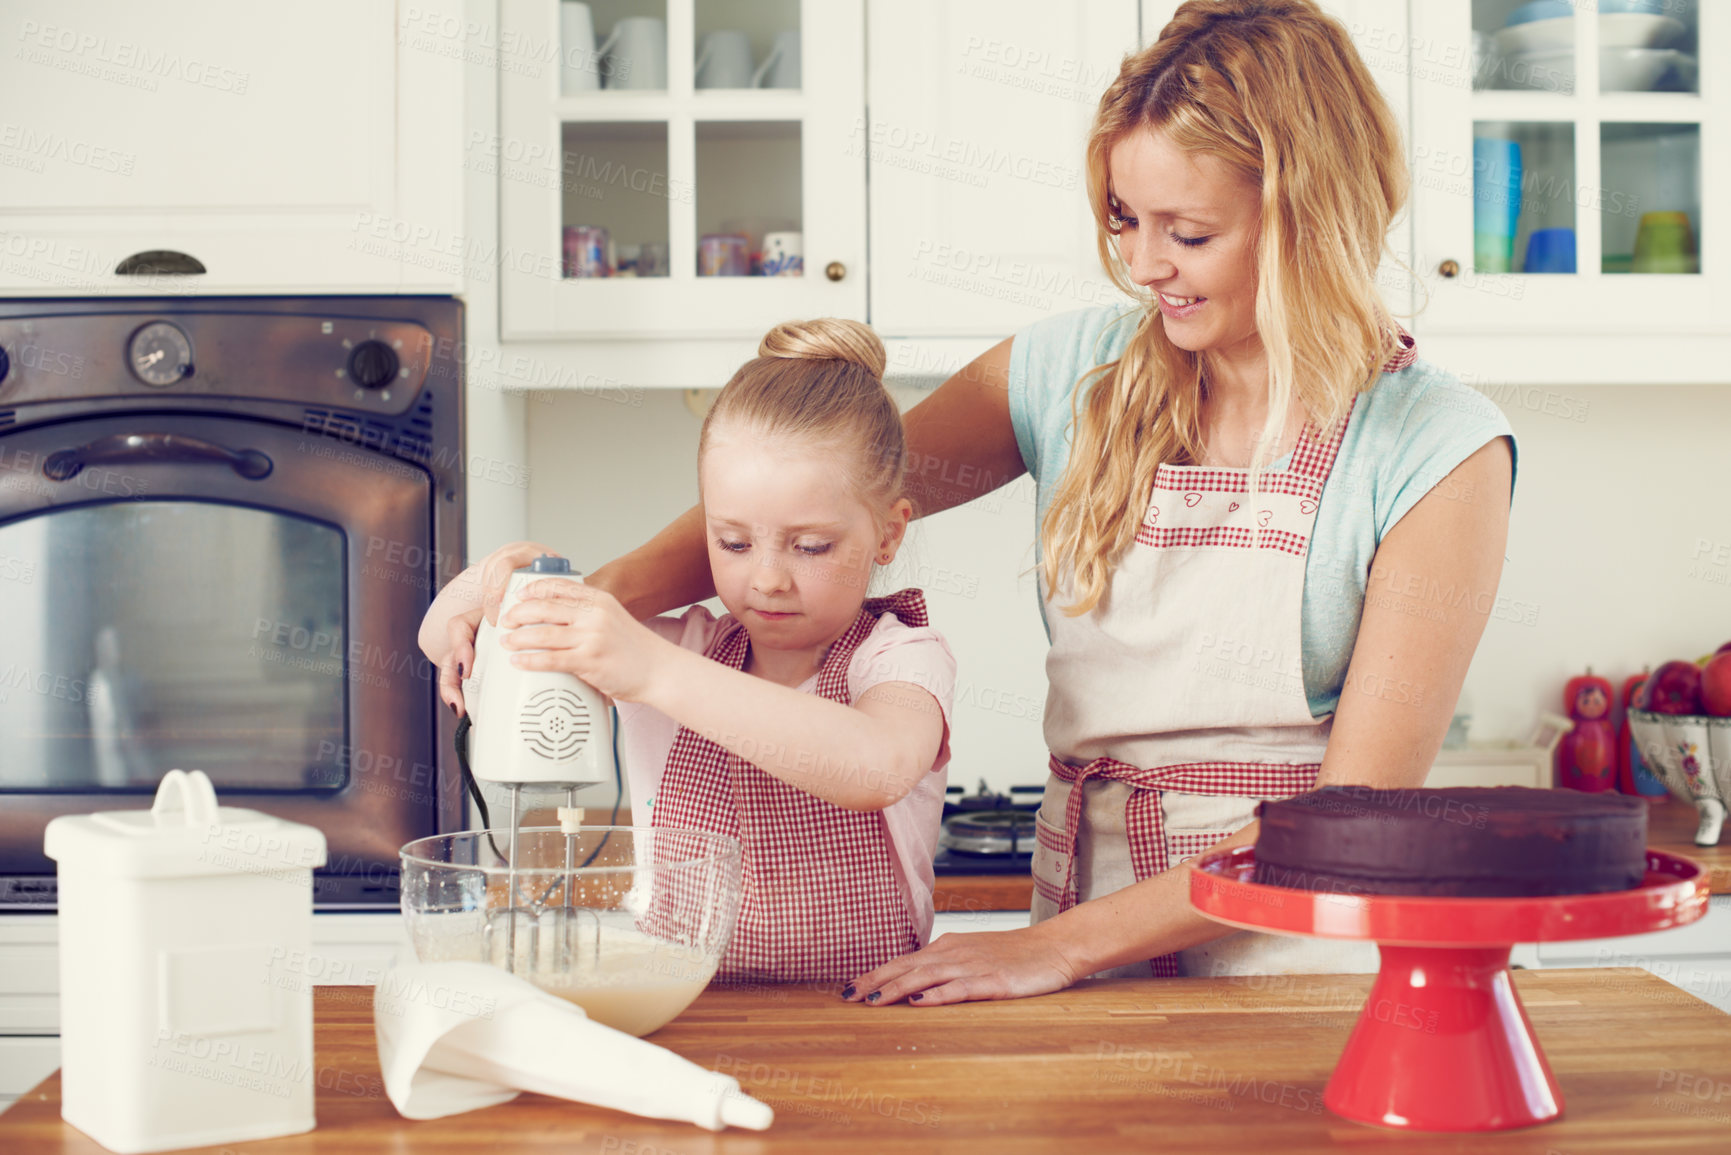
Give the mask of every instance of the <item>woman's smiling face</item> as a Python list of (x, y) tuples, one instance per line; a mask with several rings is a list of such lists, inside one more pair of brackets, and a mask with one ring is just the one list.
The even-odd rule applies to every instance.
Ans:
[(1117, 218), (1119, 252), (1136, 285), (1154, 290), (1168, 340), (1191, 353), (1211, 350), (1228, 356), (1260, 349), (1255, 320), (1256, 275), (1255, 252), (1259, 234), (1259, 188), (1217, 157), (1181, 151), (1162, 131), (1140, 129), (1118, 140), (1109, 151), (1109, 169), (1113, 210)]

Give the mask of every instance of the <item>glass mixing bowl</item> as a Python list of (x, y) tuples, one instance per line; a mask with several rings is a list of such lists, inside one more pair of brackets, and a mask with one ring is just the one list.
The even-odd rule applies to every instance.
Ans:
[(414, 950), (421, 961), (481, 961), (502, 967), (583, 1008), (591, 1019), (638, 1036), (653, 1032), (683, 1011), (712, 978), (734, 931), (740, 904), (741, 850), (737, 839), (705, 832), (631, 827), (584, 827), (570, 837), (557, 828), (530, 828), (517, 831), (514, 899), (511, 895), (508, 830), (469, 831), (417, 840), (402, 847), (401, 904)]

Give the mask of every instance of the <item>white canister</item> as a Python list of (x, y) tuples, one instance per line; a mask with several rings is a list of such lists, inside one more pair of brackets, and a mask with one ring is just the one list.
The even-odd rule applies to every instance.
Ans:
[(312, 910), (312, 869), (325, 863), (325, 838), (318, 830), (247, 809), (220, 806), (204, 772), (172, 770), (162, 779), (152, 809), (57, 817), (46, 827), (45, 853), (57, 862), (63, 1120), (122, 1155), (302, 1133), (314, 1127), (312, 992), (308, 963)]

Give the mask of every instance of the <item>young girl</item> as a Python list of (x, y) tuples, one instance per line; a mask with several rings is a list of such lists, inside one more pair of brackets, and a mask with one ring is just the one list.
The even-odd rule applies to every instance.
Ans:
[[(931, 861), (941, 816), (955, 662), (941, 636), (929, 626), (919, 590), (867, 599), (873, 568), (893, 561), (913, 511), (902, 490), (906, 453), (900, 416), (881, 381), (885, 350), (868, 326), (827, 318), (777, 326), (722, 391), (704, 422), (699, 445), (699, 478), (711, 574), (727, 614), (718, 619), (701, 607), (639, 624), (609, 593), (555, 582), (531, 587), (500, 624), (521, 668), (573, 673), (618, 702), (621, 743), (639, 823), (726, 833), (742, 841), (744, 890), (738, 928), (718, 976), (731, 981), (838, 981), (863, 973), (926, 942), (933, 920)], [(531, 542), (501, 549), (443, 590), (422, 624), (422, 649), (449, 668), (441, 692), (455, 710), (479, 600), (497, 595), (510, 572), (546, 549)]]

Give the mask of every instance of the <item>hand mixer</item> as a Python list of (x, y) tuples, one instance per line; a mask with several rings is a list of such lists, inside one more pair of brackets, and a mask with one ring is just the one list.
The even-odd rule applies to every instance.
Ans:
[[(598, 950), (599, 917), (574, 905), (577, 839), (583, 811), (574, 804), (577, 790), (618, 779), (611, 712), (604, 696), (570, 673), (523, 670), (510, 661), (512, 652), (500, 644), (507, 631), (483, 619), (476, 634), (473, 669), (462, 685), (467, 714), (457, 732), (457, 754), (484, 825), (491, 824), (475, 778), (509, 787), (510, 819), (507, 835), (507, 901), (504, 908), (488, 910), (486, 929), (488, 956), (506, 969), (569, 968), (584, 914)], [(524, 789), (564, 790), (566, 804), (557, 810), (564, 836), (564, 873), (524, 906), (518, 891), (521, 796)], [(501, 616), (517, 604), (524, 586), (546, 579), (581, 582), (564, 557), (545, 554), (512, 574), (498, 612)], [(562, 903), (548, 904), (554, 890), (563, 887)]]

